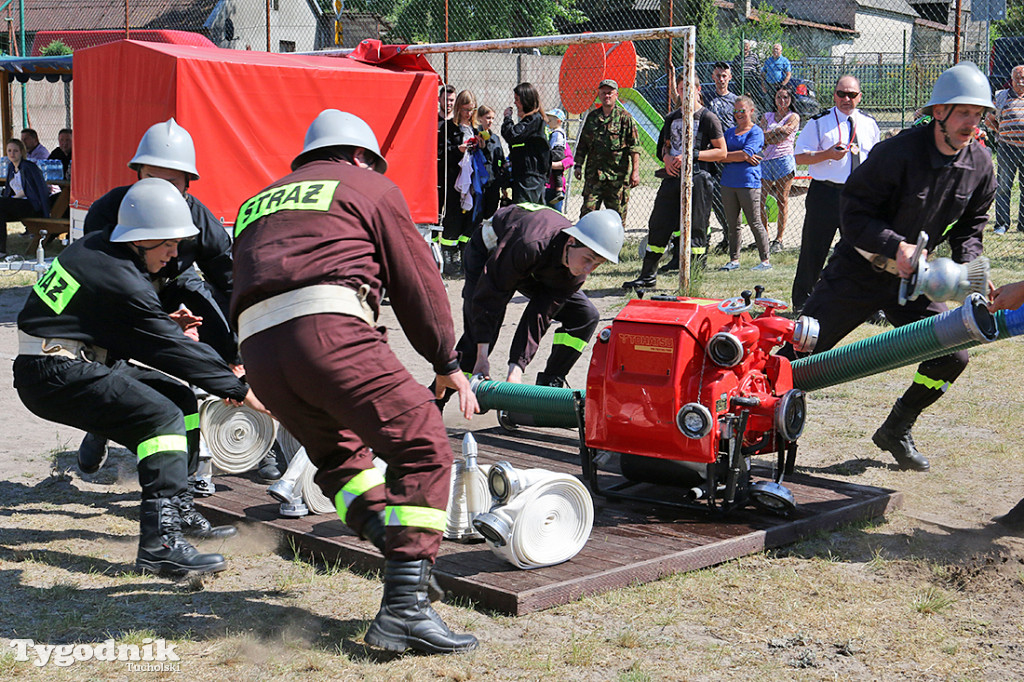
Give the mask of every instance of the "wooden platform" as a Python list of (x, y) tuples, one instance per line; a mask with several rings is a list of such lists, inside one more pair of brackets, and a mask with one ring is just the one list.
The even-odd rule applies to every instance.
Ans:
[[(471, 599), (481, 607), (513, 615), (528, 613), (632, 584), (648, 582), (676, 572), (696, 570), (769, 548), (792, 543), (815, 532), (882, 515), (903, 503), (900, 492), (794, 474), (785, 482), (799, 504), (792, 517), (785, 519), (750, 511), (719, 518), (709, 513), (595, 498), (595, 525), (589, 542), (573, 560), (554, 567), (523, 571), (496, 557), (485, 544), (442, 543), (435, 574), (451, 595)], [(336, 516), (322, 515), (287, 520), (278, 516), (278, 503), (267, 495), (264, 488), (242, 476), (217, 476), (217, 495), (195, 501), (212, 522), (258, 521), (285, 534), (303, 551), (364, 570), (379, 569), (384, 561), (369, 543), (355, 538)], [(505, 460), (520, 468), (537, 467), (581, 475), (574, 433), (567, 430), (525, 430), (512, 436), (496, 428), (474, 432), (479, 445), (481, 465)], [(453, 449), (459, 453), (462, 433), (451, 434)], [(608, 473), (609, 483), (619, 478)], [(651, 485), (647, 492), (660, 492)]]

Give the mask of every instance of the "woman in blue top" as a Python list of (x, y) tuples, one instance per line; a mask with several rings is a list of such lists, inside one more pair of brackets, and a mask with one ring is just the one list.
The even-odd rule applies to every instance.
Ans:
[(752, 270), (770, 270), (768, 236), (760, 220), (761, 152), (764, 145), (763, 130), (754, 124), (755, 110), (751, 97), (743, 96), (736, 99), (734, 106), (735, 125), (724, 132), (727, 152), (721, 178), (722, 198), (728, 224), (730, 262), (719, 269), (728, 271), (738, 269), (740, 252), (739, 215), (741, 208), (753, 233), (761, 260)]
[(20, 139), (12, 138), (7, 142), (6, 151), (8, 162), (5, 186), (0, 194), (0, 258), (6, 257), (7, 235), (6, 222), (17, 221), (27, 217), (49, 217), (49, 187), (46, 183), (42, 172), (33, 162), (26, 159), (26, 147)]

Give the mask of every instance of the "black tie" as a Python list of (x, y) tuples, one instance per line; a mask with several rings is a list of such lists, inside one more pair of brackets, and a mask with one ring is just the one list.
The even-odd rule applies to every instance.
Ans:
[[(857, 153), (851, 153), (851, 174), (860, 165), (860, 160), (859, 149)], [(855, 134), (854, 123), (851, 115), (848, 119), (849, 126), (850, 144), (851, 149), (855, 142)]]

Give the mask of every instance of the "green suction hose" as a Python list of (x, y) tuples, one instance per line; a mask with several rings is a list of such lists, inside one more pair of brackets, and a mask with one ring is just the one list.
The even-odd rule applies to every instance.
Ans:
[(474, 380), (473, 386), (481, 411), (495, 409), (507, 412), (510, 422), (515, 424), (572, 428), (577, 426), (577, 422), (573, 389), (540, 386), (481, 380)]
[(913, 364), (992, 341), (998, 336), (997, 321), (988, 311), (981, 295), (973, 294), (957, 309), (904, 326), (867, 339), (793, 361), (792, 365), (794, 386), (806, 391), (820, 389), (900, 367)]

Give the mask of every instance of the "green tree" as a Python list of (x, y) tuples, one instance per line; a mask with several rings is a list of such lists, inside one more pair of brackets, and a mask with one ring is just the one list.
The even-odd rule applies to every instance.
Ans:
[(43, 48), (40, 53), (43, 56), (56, 56), (72, 54), (72, 49), (65, 43), (59, 40), (54, 40)]
[(747, 23), (736, 26), (733, 30), (733, 35), (738, 46), (741, 39), (753, 40), (757, 42), (756, 52), (763, 59), (771, 55), (772, 46), (776, 43), (782, 44), (784, 56), (792, 60), (801, 60), (804, 56), (802, 52), (791, 45), (787, 45), (784, 39), (785, 31), (781, 22), (788, 16), (783, 12), (776, 11), (772, 5), (763, 0), (757, 5), (757, 18)]
[[(496, 39), (523, 36), (557, 34), (556, 23), (577, 23), (587, 20), (574, 0), (528, 0), (480, 3), (469, 0), (448, 0), (448, 41), (458, 41)], [(355, 0), (346, 4), (346, 10), (367, 11), (384, 16), (393, 27), (389, 34), (389, 42), (445, 42), (445, 3), (441, 0)]]
[(1019, 36), (1024, 35), (1024, 0), (1007, 0), (1006, 16), (1005, 20), (992, 23), (993, 33), (993, 38), (1007, 36)]

